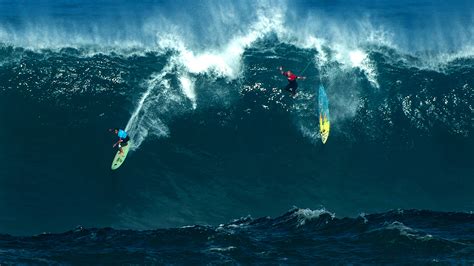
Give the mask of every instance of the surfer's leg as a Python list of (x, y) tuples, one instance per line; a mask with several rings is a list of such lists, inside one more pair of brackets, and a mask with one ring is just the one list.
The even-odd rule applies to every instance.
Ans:
[(289, 81), (288, 85), (285, 88), (285, 90), (289, 92), (294, 96), (296, 94), (296, 90), (298, 86), (297, 82), (295, 81)]
[(293, 86), (291, 86), (289, 91), (291, 92), (294, 97), (296, 95), (296, 91), (298, 86), (296, 82), (295, 82), (291, 84)]
[(128, 145), (128, 142), (130, 139), (128, 135), (123, 141), (121, 144), (122, 148), (123, 147)]

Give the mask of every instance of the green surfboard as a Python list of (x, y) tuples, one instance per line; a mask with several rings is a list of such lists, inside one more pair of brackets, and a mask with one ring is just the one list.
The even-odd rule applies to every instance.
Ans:
[(118, 169), (123, 163), (124, 162), (129, 151), (131, 145), (132, 145), (131, 141), (128, 141), (128, 143), (126, 146), (122, 147), (123, 153), (124, 154), (120, 154), (120, 151), (117, 151), (112, 163), (111, 169), (114, 170)]

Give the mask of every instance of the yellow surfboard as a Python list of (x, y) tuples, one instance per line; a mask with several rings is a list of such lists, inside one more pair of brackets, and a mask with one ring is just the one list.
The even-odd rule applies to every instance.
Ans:
[(325, 144), (329, 136), (330, 126), (330, 122), (327, 116), (324, 116), (320, 114), (319, 122), (320, 124), (320, 133), (323, 144)]
[(117, 151), (112, 163), (111, 169), (114, 170), (118, 169), (123, 163), (124, 162), (129, 151), (130, 147), (132, 144), (130, 140), (129, 140), (127, 145), (123, 147), (122, 146), (123, 154), (120, 154), (120, 151)]

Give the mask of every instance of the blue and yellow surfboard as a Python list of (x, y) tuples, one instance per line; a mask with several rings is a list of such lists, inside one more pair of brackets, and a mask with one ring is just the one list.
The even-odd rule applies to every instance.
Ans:
[(319, 105), (319, 117), (320, 133), (323, 144), (325, 144), (328, 138), (330, 130), (330, 121), (329, 116), (328, 99), (326, 93), (322, 84), (319, 87), (319, 95), (318, 99)]

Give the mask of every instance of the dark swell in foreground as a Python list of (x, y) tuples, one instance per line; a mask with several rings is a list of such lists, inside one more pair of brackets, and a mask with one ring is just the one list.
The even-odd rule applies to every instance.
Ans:
[(355, 218), (337, 218), (331, 213), (324, 210), (313, 210), (295, 208), (277, 218), (266, 217), (255, 219), (248, 217), (239, 219), (227, 224), (218, 226), (203, 226), (199, 225), (177, 228), (140, 231), (128, 230), (118, 230), (110, 228), (90, 229), (79, 227), (74, 230), (59, 234), (46, 234), (24, 237), (5, 235), (0, 236), (1, 263), (87, 263), (184, 263), (188, 264), (219, 263), (318, 263), (427, 263), (470, 264), (474, 262), (474, 213), (437, 212), (418, 210), (399, 210), (376, 214), (362, 215)]

